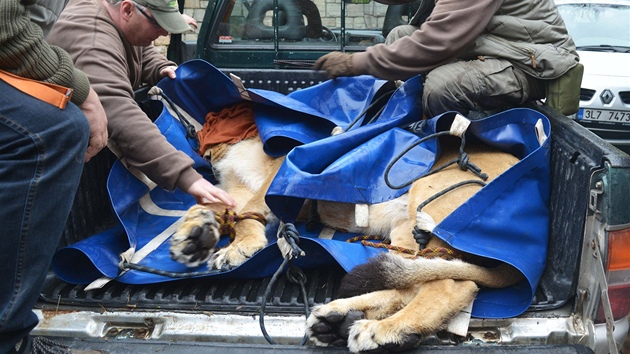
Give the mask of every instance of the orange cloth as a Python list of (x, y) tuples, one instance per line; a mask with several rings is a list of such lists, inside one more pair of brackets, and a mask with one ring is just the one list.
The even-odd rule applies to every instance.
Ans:
[(197, 133), (200, 144), (200, 149), (199, 153), (203, 156), (207, 149), (215, 145), (223, 143), (229, 144), (233, 144), (245, 139), (251, 138), (257, 135), (258, 131), (255, 124), (253, 111), (251, 102), (241, 102), (225, 108), (218, 112), (209, 112), (206, 116), (203, 128)]

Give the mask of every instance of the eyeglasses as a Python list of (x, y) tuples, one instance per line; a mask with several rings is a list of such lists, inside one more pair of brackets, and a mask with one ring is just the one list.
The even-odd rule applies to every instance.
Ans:
[(144, 17), (146, 17), (152, 25), (156, 27), (161, 28), (161, 26), (156, 20), (156, 19), (150, 16), (144, 11), (144, 7), (143, 7), (135, 2), (131, 1), (134, 5)]

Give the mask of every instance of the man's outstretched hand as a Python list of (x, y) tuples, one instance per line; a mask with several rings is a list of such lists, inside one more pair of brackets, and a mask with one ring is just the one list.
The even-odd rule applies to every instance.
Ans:
[(351, 54), (347, 53), (339, 52), (332, 52), (321, 57), (315, 62), (313, 66), (313, 70), (322, 70), (326, 71), (329, 78), (334, 78), (342, 76), (353, 76), (357, 75), (353, 72), (352, 63), (352, 58)]

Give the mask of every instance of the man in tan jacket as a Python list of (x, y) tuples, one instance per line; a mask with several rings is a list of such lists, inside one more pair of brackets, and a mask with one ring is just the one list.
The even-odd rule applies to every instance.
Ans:
[(175, 149), (166, 139), (155, 125), (135, 102), (133, 91), (146, 84), (153, 85), (166, 76), (175, 78), (176, 64), (166, 59), (152, 44), (154, 40), (169, 33), (183, 33), (191, 30), (189, 23), (196, 24), (179, 13), (176, 0), (71, 0), (47, 38), (49, 42), (66, 50), (74, 60), (76, 65), (88, 75), (91, 85), (98, 94), (107, 114), (110, 139), (120, 150), (127, 163), (137, 168), (160, 187), (170, 191), (178, 188), (194, 196), (198, 203), (220, 201), (228, 205), (234, 205), (234, 201), (228, 193), (205, 180), (193, 167), (193, 160), (184, 153)]

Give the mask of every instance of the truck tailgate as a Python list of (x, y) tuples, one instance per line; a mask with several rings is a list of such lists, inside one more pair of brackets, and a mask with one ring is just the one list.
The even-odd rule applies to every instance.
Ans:
[[(170, 344), (132, 341), (108, 341), (88, 340), (84, 341), (63, 339), (56, 339), (57, 342), (64, 344), (74, 349), (83, 349), (100, 350), (110, 353), (155, 353), (168, 354), (172, 353), (203, 354), (217, 353), (224, 354), (261, 354), (268, 353), (291, 354), (307, 354), (312, 353), (331, 354), (350, 353), (346, 348), (313, 347), (307, 346), (238, 344), (234, 343), (205, 343), (175, 342)], [(579, 345), (510, 346), (472, 346), (452, 346), (448, 347), (440, 346), (421, 346), (413, 350), (404, 352), (409, 354), (428, 353), (451, 354), (510, 354), (514, 353), (541, 354), (588, 354), (593, 352), (590, 348)]]

